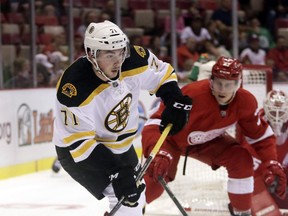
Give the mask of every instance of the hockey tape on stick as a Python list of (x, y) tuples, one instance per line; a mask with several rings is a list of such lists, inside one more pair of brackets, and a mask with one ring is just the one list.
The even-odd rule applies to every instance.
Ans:
[[(158, 152), (162, 145), (164, 141), (168, 135), (173, 125), (172, 124), (168, 124), (162, 133), (160, 137), (155, 145), (152, 150), (149, 156), (143, 165), (143, 166), (135, 181), (137, 182), (137, 183), (141, 181), (146, 171), (154, 158)], [(113, 208), (110, 213), (107, 212), (103, 215), (106, 216), (113, 216), (118, 210), (121, 206), (125, 198), (123, 197), (122, 197)]]
[(188, 216), (188, 215), (183, 207), (175, 196), (174, 194), (169, 187), (166, 182), (161, 175), (160, 177), (159, 175), (158, 179), (160, 183), (167, 193), (172, 200), (175, 204), (179, 210), (182, 214), (184, 216)]

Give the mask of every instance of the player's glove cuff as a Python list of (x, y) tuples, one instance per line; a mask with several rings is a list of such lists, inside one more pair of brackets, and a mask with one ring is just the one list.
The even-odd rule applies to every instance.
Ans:
[(286, 196), (287, 178), (285, 174), (284, 170), (280, 163), (274, 160), (270, 160), (270, 161), (265, 162), (261, 165), (262, 167), (262, 173), (263, 179), (266, 185), (269, 189), (269, 191), (275, 193), (280, 199), (284, 199)]

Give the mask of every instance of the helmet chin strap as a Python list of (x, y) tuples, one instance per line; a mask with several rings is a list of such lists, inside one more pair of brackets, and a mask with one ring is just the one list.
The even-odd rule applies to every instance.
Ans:
[(113, 80), (108, 77), (107, 76), (101, 69), (98, 65), (96, 60), (92, 59), (92, 60), (88, 57), (87, 56), (88, 60), (92, 63), (93, 68), (95, 71), (95, 73), (97, 73), (102, 76), (107, 80), (109, 81), (107, 82), (113, 86), (113, 87), (117, 87), (119, 84), (119, 80), (118, 80), (120, 76), (121, 71), (121, 67), (120, 70), (118, 72), (117, 79)]

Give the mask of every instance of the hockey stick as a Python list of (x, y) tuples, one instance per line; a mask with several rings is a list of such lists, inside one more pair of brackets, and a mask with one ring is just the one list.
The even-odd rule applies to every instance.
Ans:
[[(173, 125), (172, 124), (168, 124), (162, 133), (160, 137), (155, 145), (152, 150), (149, 156), (145, 162), (142, 168), (135, 181), (138, 183), (140, 181), (141, 181), (146, 171), (154, 158), (158, 152), (164, 141), (168, 135)], [(113, 208), (110, 213), (107, 212), (103, 215), (106, 216), (113, 216), (118, 210), (121, 206), (125, 198), (123, 197), (122, 197)]]
[(188, 215), (184, 209), (183, 207), (175, 196), (173, 192), (171, 190), (166, 182), (161, 175), (160, 177), (159, 175), (158, 179), (160, 183), (167, 193), (172, 200), (175, 204), (180, 212), (181, 212), (183, 216), (188, 216)]

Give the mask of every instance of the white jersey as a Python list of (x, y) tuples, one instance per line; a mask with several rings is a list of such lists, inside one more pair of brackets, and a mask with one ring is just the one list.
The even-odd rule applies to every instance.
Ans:
[(54, 134), (53, 141), (56, 146), (64, 148), (68, 148), (75, 162), (83, 161), (88, 157), (96, 146), (100, 143), (104, 144), (108, 148), (115, 154), (121, 154), (127, 151), (131, 147), (132, 142), (136, 135), (138, 127), (138, 101), (141, 89), (147, 90), (152, 94), (156, 93), (162, 84), (173, 81), (177, 81), (175, 72), (171, 65), (160, 60), (148, 50), (138, 46), (132, 46), (130, 57), (125, 60), (122, 66), (122, 71), (118, 82), (113, 84), (103, 81), (96, 76), (92, 68), (91, 64), (86, 57), (81, 58), (74, 62), (63, 74), (57, 85), (56, 116), (54, 124)]

